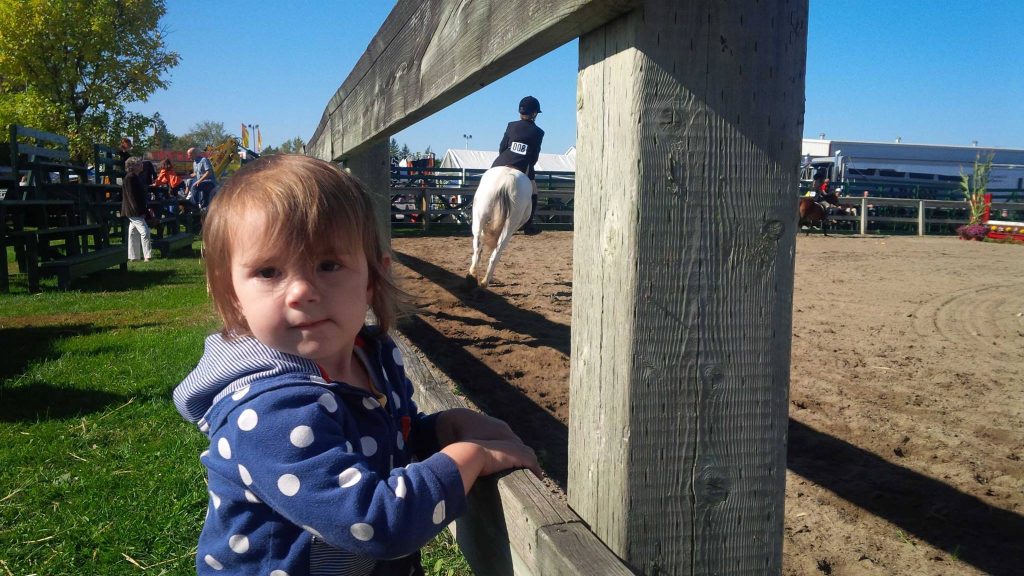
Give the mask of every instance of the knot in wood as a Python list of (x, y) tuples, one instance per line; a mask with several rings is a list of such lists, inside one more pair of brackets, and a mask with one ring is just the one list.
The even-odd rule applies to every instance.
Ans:
[(704, 467), (701, 471), (698, 478), (698, 495), (703, 501), (703, 505), (708, 506), (714, 506), (722, 503), (727, 499), (731, 490), (731, 481), (725, 470), (718, 466), (710, 465)]
[(774, 241), (779, 239), (782, 235), (785, 229), (785, 225), (782, 221), (775, 219), (771, 219), (764, 222), (761, 229), (761, 233), (763, 238)]
[(724, 373), (720, 366), (712, 364), (703, 367), (701, 370), (701, 378), (703, 383), (707, 386), (709, 386), (713, 389), (717, 388), (724, 377)]

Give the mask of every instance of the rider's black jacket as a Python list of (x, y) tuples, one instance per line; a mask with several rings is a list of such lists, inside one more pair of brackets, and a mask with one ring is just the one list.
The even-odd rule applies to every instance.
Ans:
[(534, 167), (539, 157), (544, 131), (535, 125), (534, 121), (526, 120), (520, 120), (509, 123), (499, 147), (499, 154), (491, 167), (506, 166), (513, 167), (527, 174), (530, 179), (534, 181), (535, 175)]

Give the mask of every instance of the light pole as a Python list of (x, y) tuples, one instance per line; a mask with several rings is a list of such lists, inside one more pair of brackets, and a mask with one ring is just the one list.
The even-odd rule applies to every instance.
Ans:
[(463, 138), (466, 139), (466, 148), (468, 151), (469, 147), (469, 142), (472, 138), (472, 134), (463, 134)]

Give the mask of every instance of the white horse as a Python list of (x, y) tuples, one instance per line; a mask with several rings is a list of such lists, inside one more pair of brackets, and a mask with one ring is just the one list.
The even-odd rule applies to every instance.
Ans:
[(482, 176), (473, 200), (472, 230), (473, 234), (473, 255), (467, 279), (471, 282), (478, 280), (475, 272), (485, 245), (491, 252), (484, 278), (478, 283), (486, 288), (491, 282), (496, 264), (502, 252), (514, 233), (529, 219), (531, 208), (531, 199), (535, 185), (523, 172), (509, 167), (494, 167), (487, 170)]

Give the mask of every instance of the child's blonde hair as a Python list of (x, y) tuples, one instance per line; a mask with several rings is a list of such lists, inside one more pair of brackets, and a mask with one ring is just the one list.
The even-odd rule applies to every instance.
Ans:
[(390, 254), (381, 237), (373, 207), (374, 201), (359, 181), (330, 163), (302, 155), (277, 154), (258, 158), (233, 175), (216, 195), (203, 224), (203, 250), (208, 288), (216, 310), (224, 325), (222, 333), (227, 337), (251, 334), (249, 327), (240, 311), (231, 276), (231, 258), (232, 232), (248, 211), (258, 211), (264, 215), (267, 228), (264, 246), (285, 247), (294, 252), (295, 258), (312, 261), (325, 255), (362, 249), (368, 265), (369, 280), (373, 290), (371, 306), (383, 337), (394, 324), (404, 294), (395, 285), (385, 260)]

